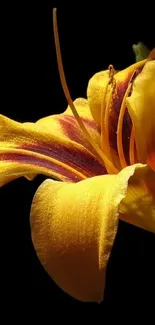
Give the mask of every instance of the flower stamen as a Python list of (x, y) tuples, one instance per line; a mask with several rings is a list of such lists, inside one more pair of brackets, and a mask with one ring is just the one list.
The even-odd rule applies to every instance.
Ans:
[(108, 172), (116, 174), (118, 171), (112, 163), (105, 154), (93, 140), (91, 136), (87, 130), (78, 113), (72, 100), (67, 84), (64, 72), (61, 54), (60, 47), (60, 46), (57, 23), (56, 8), (54, 8), (53, 11), (53, 18), (54, 36), (55, 44), (57, 59), (58, 66), (60, 78), (63, 90), (68, 103), (76, 120), (84, 134), (87, 139), (93, 148), (94, 149), (96, 158), (104, 165), (107, 167), (108, 165)]
[(105, 86), (102, 102), (101, 107), (101, 148), (109, 157), (109, 147), (107, 143), (107, 140), (106, 133), (104, 119), (105, 121), (105, 113), (107, 105), (105, 105), (106, 101), (106, 97), (108, 89), (110, 79), (109, 78)]
[[(110, 107), (112, 99), (112, 97), (115, 87), (115, 83), (116, 85), (114, 78), (113, 78), (115, 71), (112, 65), (110, 65), (109, 68), (109, 84), (110, 88), (109, 92), (106, 106), (105, 111), (105, 113), (103, 119), (104, 139), (105, 138), (107, 150), (108, 151), (107, 153), (109, 157), (109, 158), (112, 162), (111, 147), (110, 149), (109, 134), (109, 121)], [(104, 142), (103, 135), (101, 136), (102, 140), (102, 144)]]
[(124, 96), (123, 99), (121, 106), (118, 120), (117, 131), (117, 146), (118, 152), (120, 163), (122, 168), (124, 168), (128, 165), (127, 164), (125, 157), (123, 148), (122, 135), (123, 121), (126, 109), (126, 99), (129, 94), (131, 90), (132, 85), (133, 84), (129, 83)]
[[(132, 75), (129, 82), (124, 96), (122, 102), (119, 115), (117, 129), (117, 145), (118, 153), (120, 161), (121, 167), (124, 168), (128, 165), (127, 164), (125, 157), (123, 148), (122, 135), (123, 121), (125, 113), (127, 107), (126, 104), (126, 98), (130, 95), (132, 90), (133, 82), (136, 76), (137, 76), (138, 70), (135, 70)], [(131, 142), (135, 140), (131, 138), (135, 136), (133, 135), (132, 134), (130, 139), (131, 145), (131, 151), (134, 150), (134, 144)], [(131, 154), (132, 160), (133, 162), (134, 155), (132, 151), (130, 154), (130, 147), (129, 150), (129, 157)], [(132, 148), (133, 145), (133, 150)]]
[(130, 165), (133, 165), (135, 162), (135, 156), (134, 152), (135, 146), (134, 131), (132, 126), (130, 137), (129, 152)]

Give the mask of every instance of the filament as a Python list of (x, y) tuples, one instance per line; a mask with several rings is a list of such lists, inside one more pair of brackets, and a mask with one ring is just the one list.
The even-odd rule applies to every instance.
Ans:
[(54, 36), (56, 52), (58, 66), (60, 78), (63, 90), (67, 101), (77, 122), (79, 125), (85, 136), (93, 148), (94, 149), (96, 158), (100, 161), (102, 165), (108, 166), (108, 173), (109, 171), (112, 173), (117, 173), (118, 171), (116, 168), (108, 158), (105, 154), (94, 141), (91, 136), (87, 130), (78, 113), (72, 100), (67, 84), (64, 72), (60, 47), (60, 46), (57, 23), (56, 8), (54, 8), (53, 11), (53, 18)]

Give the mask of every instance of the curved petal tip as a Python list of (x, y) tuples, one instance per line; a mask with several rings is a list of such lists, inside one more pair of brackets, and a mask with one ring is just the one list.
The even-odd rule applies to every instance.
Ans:
[(60, 288), (74, 298), (84, 302), (101, 302), (104, 297), (104, 292), (106, 281), (106, 272), (109, 259), (117, 231), (119, 212), (119, 206), (121, 201), (125, 196), (128, 184), (128, 180), (134, 173), (135, 167), (131, 166), (129, 169), (125, 169), (116, 175), (107, 175), (90, 178), (73, 184), (68, 184), (56, 181), (47, 180), (40, 186), (35, 195), (32, 204), (30, 217), (31, 219), (31, 228), (32, 240), (38, 257), (41, 263), (47, 272)]

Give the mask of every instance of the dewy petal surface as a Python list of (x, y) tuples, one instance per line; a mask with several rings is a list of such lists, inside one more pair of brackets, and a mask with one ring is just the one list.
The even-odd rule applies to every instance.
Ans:
[[(31, 180), (36, 174), (43, 174), (64, 181), (76, 182), (86, 178), (94, 176), (97, 174), (105, 174), (106, 172), (104, 166), (100, 164), (91, 150), (90, 146), (85, 139), (75, 119), (71, 114), (68, 107), (65, 113), (48, 117), (40, 120), (35, 123), (22, 123), (16, 122), (4, 116), (0, 115), (0, 186), (1, 186), (14, 179), (23, 176)], [(88, 113), (87, 101), (82, 99), (74, 101), (83, 118), (91, 135), (97, 143), (99, 138), (99, 134), (95, 122), (93, 121), (90, 113)]]
[(110, 175), (98, 176), (84, 180), (75, 184), (62, 183), (57, 181), (47, 180), (43, 182), (37, 191), (32, 202), (31, 213), (31, 225), (32, 241), (39, 259), (46, 271), (59, 286), (63, 290), (76, 299), (83, 301), (92, 301), (99, 302), (103, 300), (105, 286), (107, 265), (116, 235), (119, 215), (119, 207), (121, 200), (125, 197), (129, 179), (138, 167), (134, 165), (126, 168), (116, 175)]
[(133, 86), (133, 90), (131, 96), (127, 98), (127, 102), (128, 110), (133, 122), (136, 144), (137, 150), (140, 162), (145, 163), (147, 162), (155, 171), (155, 60), (147, 61), (141, 73), (137, 77), (134, 82)]

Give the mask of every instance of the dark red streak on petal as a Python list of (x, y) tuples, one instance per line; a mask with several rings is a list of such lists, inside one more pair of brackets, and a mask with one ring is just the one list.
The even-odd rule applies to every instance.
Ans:
[(68, 117), (66, 116), (62, 118), (59, 121), (60, 124), (62, 129), (63, 129), (63, 133), (70, 139), (73, 141), (74, 141), (80, 144), (83, 144), (82, 134), (81, 129), (80, 131), (79, 129), (77, 133), (77, 123), (74, 118), (73, 120), (72, 117), (68, 116)]
[[(68, 170), (61, 166), (58, 166), (57, 164), (50, 162), (45, 159), (37, 158), (21, 154), (11, 153), (7, 153), (5, 154), (0, 154), (0, 159), (1, 161), (5, 161), (14, 162), (22, 164), (28, 164), (46, 168), (51, 170), (63, 176), (68, 180), (75, 182), (81, 181), (83, 178), (78, 175), (78, 176), (71, 171)], [(32, 171), (33, 173), (33, 170)]]
[[(59, 122), (62, 128), (64, 133), (69, 139), (85, 146), (87, 149), (92, 150), (92, 148), (90, 144), (84, 136), (82, 131), (80, 130), (77, 122), (74, 117), (70, 116), (62, 116), (64, 117), (60, 119)], [(86, 128), (92, 129), (94, 131), (99, 132), (96, 125), (95, 121), (90, 121), (84, 118), (81, 118), (83, 123), (84, 123)]]
[(107, 173), (105, 168), (96, 159), (90, 152), (85, 149), (77, 150), (72, 147), (64, 147), (63, 145), (56, 143), (52, 143), (51, 146), (44, 143), (40, 143), (36, 144), (37, 143), (33, 144), (30, 144), (32, 145), (27, 144), (20, 146), (20, 149), (27, 149), (25, 150), (36, 152), (55, 159), (75, 169), (80, 172), (87, 177), (92, 177), (98, 175), (102, 175)]
[[(97, 125), (94, 120), (90, 120), (86, 118), (82, 117), (81, 118), (82, 120), (86, 125), (87, 126), (89, 127), (97, 130)], [(70, 121), (75, 122), (77, 123), (74, 116), (66, 115), (65, 114), (63, 118), (66, 120)], [(79, 129), (79, 126), (78, 127)]]

